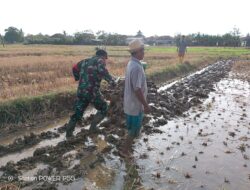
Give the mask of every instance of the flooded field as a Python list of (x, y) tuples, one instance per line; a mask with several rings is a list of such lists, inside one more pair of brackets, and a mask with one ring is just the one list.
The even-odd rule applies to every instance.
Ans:
[(132, 162), (137, 168), (139, 180), (135, 179), (133, 183), (125, 187), (131, 168), (127, 166), (127, 160), (119, 156), (119, 151), (126, 137), (125, 123), (122, 109), (123, 86), (122, 81), (116, 90), (107, 90), (103, 92), (106, 98), (110, 100), (110, 114), (100, 125), (100, 132), (94, 135), (88, 131), (89, 125), (95, 112), (91, 107), (85, 115), (83, 121), (79, 123), (74, 133), (74, 138), (65, 139), (65, 123), (68, 118), (62, 119), (54, 124), (43, 128), (26, 131), (21, 131), (0, 139), (0, 184), (13, 183), (24, 189), (83, 189), (87, 190), (112, 189), (169, 189), (188, 190), (205, 189), (209, 190), (220, 189), (235, 189), (248, 190), (250, 186), (250, 120), (249, 116), (250, 110), (250, 86), (248, 82), (234, 78), (231, 69), (234, 61), (220, 61), (180, 80), (158, 87), (152, 82), (148, 81), (149, 91), (149, 99), (152, 110), (151, 114), (145, 116), (143, 130), (140, 138), (136, 139), (133, 148)]
[(197, 107), (194, 107), (186, 113), (186, 117), (179, 117), (170, 121), (165, 125), (158, 128), (165, 133), (144, 136), (135, 144), (135, 155), (136, 161), (140, 168), (140, 174), (144, 187), (158, 189), (190, 189), (194, 190), (203, 189), (211, 190), (220, 189), (235, 189), (248, 190), (250, 187), (250, 159), (250, 119), (248, 114), (250, 113), (250, 83), (235, 79), (225, 78), (215, 85), (215, 91), (209, 94), (209, 98), (205, 100), (203, 104)]

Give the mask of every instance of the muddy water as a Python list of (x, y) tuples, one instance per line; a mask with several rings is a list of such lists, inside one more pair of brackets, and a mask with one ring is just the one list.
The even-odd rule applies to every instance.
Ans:
[[(199, 107), (195, 107), (187, 112), (187, 117), (182, 117), (169, 121), (167, 125), (158, 128), (166, 133), (160, 134), (156, 134), (149, 136), (142, 136), (135, 145), (135, 155), (144, 187), (158, 189), (168, 189), (191, 190), (205, 189), (209, 190), (222, 189), (232, 189), (249, 190), (250, 188), (250, 125), (250, 87), (249, 83), (228, 78), (220, 81), (215, 87), (216, 91), (209, 94), (209, 98)], [(149, 139), (145, 143), (145, 138)]]
[[(96, 165), (96, 167), (87, 171), (86, 178), (82, 180), (78, 180), (82, 183), (82, 186), (77, 186), (80, 187), (88, 187), (89, 189), (98, 190), (102, 190), (106, 189), (109, 190), (113, 190), (122, 189), (124, 181), (124, 177), (126, 173), (125, 171), (125, 167), (124, 163), (120, 161), (119, 157), (116, 156), (111, 153), (104, 157), (105, 161), (103, 162), (106, 164), (100, 164)], [(88, 145), (96, 145), (97, 147), (97, 152), (102, 152), (109, 144), (104, 140), (104, 136), (100, 135), (91, 139), (89, 137), (89, 141), (85, 144)], [(96, 155), (94, 154), (89, 154), (88, 156), (83, 159), (80, 160), (80, 164), (82, 168), (83, 167), (89, 165), (92, 161), (96, 159)], [(73, 189), (74, 183), (67, 186)]]
[[(93, 168), (89, 168), (90, 163), (96, 160), (97, 156), (96, 152), (91, 152), (82, 158), (75, 158), (79, 150), (85, 147), (92, 146), (97, 146), (97, 152), (103, 151), (109, 144), (105, 141), (103, 136), (100, 135), (92, 138), (88, 137), (88, 140), (83, 147), (77, 147), (76, 149), (66, 153), (62, 156), (62, 160), (68, 157), (73, 161), (69, 165), (68, 169), (72, 169), (76, 165), (79, 169), (86, 168), (84, 176), (80, 178), (75, 179), (70, 183), (64, 183), (62, 182), (56, 183), (56, 188), (59, 190), (72, 189), (72, 190), (85, 188), (93, 190), (113, 190), (122, 189), (124, 181), (125, 171), (125, 165), (121, 162), (119, 158), (111, 153), (105, 156), (104, 157), (104, 163), (97, 163)], [(22, 176), (24, 179), (26, 175), (31, 178), (37, 174), (39, 170), (43, 169), (48, 166), (44, 164), (38, 164), (36, 168), (28, 171), (23, 171)], [(61, 171), (61, 175), (71, 175), (65, 170)], [(31, 189), (38, 186), (34, 184), (23, 189)]]
[[(64, 132), (63, 134), (59, 134), (61, 135), (57, 138), (44, 140), (37, 144), (31, 147), (27, 148), (24, 149), (19, 152), (11, 153), (6, 155), (2, 157), (0, 157), (0, 167), (3, 166), (9, 162), (10, 160), (16, 163), (17, 162), (25, 158), (32, 157), (34, 152), (36, 149), (48, 146), (56, 146), (58, 143), (64, 141), (62, 140), (66, 140)], [(52, 129), (56, 129), (62, 125), (52, 125), (50, 126)], [(81, 128), (76, 128), (74, 132), (75, 134), (79, 132), (80, 132)], [(46, 129), (45, 131), (47, 131)], [(42, 130), (41, 132), (43, 132)]]
[(51, 129), (55, 130), (63, 125), (67, 122), (68, 118), (67, 116), (67, 118), (63, 118), (57, 121), (52, 124), (40, 127), (33, 128), (29, 130), (20, 130), (11, 134), (7, 136), (3, 137), (0, 138), (0, 144), (3, 145), (7, 145), (13, 143), (15, 139), (20, 138), (21, 138), (26, 135), (29, 135), (30, 133), (39, 134), (42, 132), (50, 131)]
[[(75, 179), (72, 183), (59, 183), (61, 182), (55, 184), (57, 189), (81, 189), (84, 187), (88, 187), (94, 190), (105, 189), (122, 189), (124, 181), (125, 171), (125, 165), (121, 162), (120, 158), (112, 153), (106, 154), (101, 153), (104, 149), (111, 145), (104, 140), (104, 136), (93, 137), (88, 137), (87, 141), (83, 141), (81, 147), (75, 147), (75, 149), (65, 153), (62, 157), (63, 162), (67, 164), (68, 160), (66, 159), (70, 159), (70, 164), (59, 173), (61, 174), (55, 173), (50, 175), (70, 175), (69, 171), (78, 166), (80, 170), (84, 168), (84, 177), (79, 178)], [(35, 150), (42, 147), (51, 146), (56, 146), (60, 142), (66, 140), (63, 132), (58, 138), (43, 140), (39, 143), (33, 146), (24, 149), (19, 152), (11, 153), (5, 155), (0, 158), (0, 167), (6, 165), (8, 161), (13, 161), (15, 163), (25, 158), (32, 157)], [(30, 183), (27, 187), (21, 189), (32, 189), (36, 187), (38, 182), (35, 180), (37, 175), (43, 170), (48, 171), (50, 166), (45, 163), (37, 163), (32, 169), (26, 168), (28, 169), (20, 170), (21, 174), (17, 177), (21, 177), (20, 180)], [(61, 120), (55, 124), (37, 129), (33, 129), (28, 131), (37, 134), (48, 131), (56, 131), (60, 127), (66, 122), (68, 118)], [(13, 142), (15, 137), (21, 137), (28, 133), (24, 131), (17, 134), (9, 136), (5, 138), (1, 139), (1, 143), (6, 145)], [(89, 168), (90, 163), (97, 159), (97, 154), (102, 154), (104, 160), (95, 164), (94, 168)], [(96, 110), (91, 108), (85, 113), (84, 117), (88, 117), (92, 114), (95, 114)], [(96, 147), (96, 151), (87, 153), (83, 150), (91, 146)], [(74, 132), (74, 136), (75, 135), (80, 132), (82, 128), (77, 127)], [(77, 158), (76, 155), (79, 154), (79, 151), (83, 151), (83, 158)], [(0, 176), (2, 176), (4, 172), (0, 171)], [(89, 126), (85, 126), (84, 128), (89, 128)], [(45, 189), (48, 187), (44, 187)]]
[(11, 161), (16, 162), (20, 161), (22, 159), (33, 156), (34, 151), (38, 148), (41, 148), (47, 146), (56, 146), (57, 144), (65, 139), (65, 135), (63, 133), (60, 137), (53, 139), (46, 140), (42, 141), (36, 145), (29, 148), (27, 148), (19, 152), (12, 153), (8, 154), (7, 155), (0, 158), (0, 167), (4, 165), (11, 160)]
[[(20, 161), (22, 159), (33, 156), (34, 151), (38, 148), (40, 148), (48, 146), (55, 146), (60, 142), (64, 140), (66, 140), (65, 135), (63, 132), (58, 138), (44, 140), (37, 144), (31, 147), (26, 148), (18, 152), (8, 154), (2, 157), (0, 157), (0, 167), (5, 165), (9, 160), (16, 162)], [(27, 131), (23, 130), (0, 139), (0, 144), (2, 145), (6, 145), (14, 142), (15, 139), (23, 137), (25, 135), (29, 135), (30, 133), (39, 134), (43, 132), (52, 131), (56, 131), (56, 130), (67, 122), (69, 118), (67, 117), (68, 118), (63, 118), (54, 123), (47, 126), (35, 128), (33, 128)], [(89, 115), (97, 113), (96, 112), (96, 110), (90, 107), (86, 112), (85, 111), (84, 117), (88, 117)], [(74, 134), (76, 134), (80, 132), (81, 128), (76, 127)]]
[[(7, 136), (3, 137), (0, 138), (0, 144), (2, 145), (6, 145), (14, 142), (15, 139), (20, 138), (26, 135), (29, 135), (30, 133), (39, 134), (42, 132), (53, 131), (53, 130), (55, 131), (60, 127), (69, 121), (69, 117), (65, 117), (65, 118), (58, 119), (51, 124), (43, 126), (35, 127), (31, 128), (28, 130), (20, 130), (11, 134)], [(92, 114), (95, 114), (96, 112), (96, 110), (91, 107), (89, 107), (84, 114), (84, 118), (88, 117)]]

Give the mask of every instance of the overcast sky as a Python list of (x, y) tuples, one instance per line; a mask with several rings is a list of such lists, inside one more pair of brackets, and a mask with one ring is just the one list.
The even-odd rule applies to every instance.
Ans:
[(135, 35), (138, 30), (141, 30), (145, 36), (158, 35), (174, 35), (179, 33), (184, 34), (196, 33), (199, 32), (209, 34), (223, 34), (232, 30), (235, 25), (240, 31), (242, 36), (250, 32), (250, 0), (1, 0), (0, 19), (0, 33), (4, 35), (4, 30), (10, 26), (22, 28), (25, 34), (35, 34), (39, 33), (46, 34), (62, 33), (64, 29), (69, 34), (90, 29), (94, 32), (101, 30), (108, 32), (130, 35)]

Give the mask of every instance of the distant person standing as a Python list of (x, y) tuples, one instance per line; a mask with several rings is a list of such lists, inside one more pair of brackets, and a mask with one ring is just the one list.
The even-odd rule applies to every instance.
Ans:
[(147, 100), (147, 92), (148, 94), (147, 86), (146, 77), (142, 63), (140, 62), (144, 57), (144, 45), (141, 40), (136, 39), (129, 43), (129, 50), (131, 54), (131, 58), (127, 66), (126, 71), (125, 78), (124, 101), (124, 111), (126, 115), (126, 126), (128, 130), (128, 136), (122, 151), (121, 154), (124, 154), (121, 156), (129, 156), (129, 149), (132, 145), (133, 139), (139, 135), (142, 124), (143, 116), (144, 113), (149, 113), (150, 109)]
[(185, 54), (187, 51), (187, 45), (185, 40), (185, 36), (183, 34), (182, 37), (181, 37), (178, 45), (177, 46), (177, 50), (180, 64), (181, 63), (183, 63), (183, 61)]

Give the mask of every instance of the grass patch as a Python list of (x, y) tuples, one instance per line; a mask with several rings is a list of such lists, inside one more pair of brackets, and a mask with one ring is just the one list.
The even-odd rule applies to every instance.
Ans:
[(172, 78), (178, 77), (193, 71), (197, 69), (197, 67), (196, 65), (192, 65), (188, 62), (181, 64), (171, 65), (167, 67), (161, 71), (154, 73), (149, 74), (148, 76), (149, 80), (153, 80), (154, 82), (158, 84), (167, 80), (174, 79)]
[(0, 104), (0, 128), (7, 124), (17, 124), (24, 123), (36, 120), (40, 118), (46, 119), (53, 118), (56, 116), (64, 114), (72, 109), (72, 104), (75, 98), (75, 92), (70, 92), (65, 93), (53, 93), (45, 95), (39, 96), (34, 97), (22, 98), (7, 102)]

